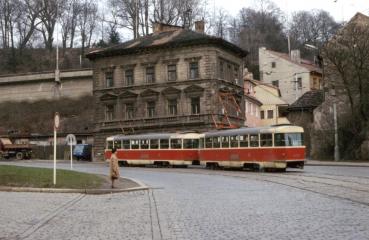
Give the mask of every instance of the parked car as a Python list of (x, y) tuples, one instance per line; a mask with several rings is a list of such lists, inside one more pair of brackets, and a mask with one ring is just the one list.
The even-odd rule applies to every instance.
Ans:
[(77, 144), (74, 149), (73, 152), (73, 157), (74, 157), (78, 160), (84, 160), (91, 161), (92, 149), (92, 145), (90, 144)]

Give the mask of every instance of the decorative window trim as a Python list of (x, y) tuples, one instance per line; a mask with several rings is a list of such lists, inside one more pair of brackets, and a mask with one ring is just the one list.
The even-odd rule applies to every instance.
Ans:
[(201, 60), (202, 56), (195, 56), (193, 57), (185, 58), (184, 60), (188, 62), (197, 62)]
[(176, 59), (165, 59), (161, 61), (163, 64), (169, 64), (167, 65), (176, 64), (178, 63), (180, 59), (178, 58), (174, 58)]
[(125, 70), (128, 69), (134, 69), (135, 68), (137, 64), (127, 64), (125, 65), (121, 65), (119, 66), (120, 68)]

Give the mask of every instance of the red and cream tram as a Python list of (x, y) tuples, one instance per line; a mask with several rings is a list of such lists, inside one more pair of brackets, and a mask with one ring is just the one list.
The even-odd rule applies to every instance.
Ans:
[(282, 126), (251, 128), (244, 128), (220, 131), (209, 132), (204, 134), (200, 141), (202, 146), (199, 150), (199, 159), (201, 164), (210, 167), (214, 166), (231, 167), (240, 167), (256, 169), (284, 169), (288, 167), (299, 168), (303, 168), (305, 156), (305, 147), (303, 144), (303, 128), (289, 125)]
[(305, 147), (303, 144), (303, 128), (289, 125), (278, 126), (254, 128), (245, 128), (226, 130), (214, 131), (201, 134), (193, 133), (165, 133), (134, 135), (118, 135), (107, 138), (107, 144), (104, 157), (109, 158), (113, 147), (117, 149), (117, 156), (120, 162), (132, 165), (147, 165), (151, 164), (160, 165), (176, 165), (187, 166), (193, 164), (199, 164), (209, 167), (236, 167), (258, 169), (286, 169), (287, 167), (296, 168), (303, 168), (305, 156)]
[(111, 150), (113, 147), (117, 149), (117, 157), (122, 164), (139, 165), (148, 165), (152, 164), (159, 165), (179, 165), (183, 166), (190, 165), (198, 161), (199, 134), (195, 133), (159, 133), (155, 134), (130, 135), (118, 135), (107, 138), (107, 149), (105, 153), (106, 158), (110, 158)]

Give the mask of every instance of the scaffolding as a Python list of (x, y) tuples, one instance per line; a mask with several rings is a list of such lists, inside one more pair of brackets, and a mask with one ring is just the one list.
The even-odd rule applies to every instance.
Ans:
[(239, 118), (242, 114), (242, 111), (239, 103), (236, 99), (235, 95), (237, 94), (232, 91), (226, 90), (222, 90), (218, 92), (218, 96), (219, 102), (222, 108), (222, 114), (221, 112), (220, 117), (219, 119), (219, 114), (213, 114), (212, 117), (214, 124), (215, 128), (218, 129), (228, 129), (239, 128), (240, 126), (239, 124), (235, 124), (235, 123), (231, 121), (230, 116), (235, 115)]

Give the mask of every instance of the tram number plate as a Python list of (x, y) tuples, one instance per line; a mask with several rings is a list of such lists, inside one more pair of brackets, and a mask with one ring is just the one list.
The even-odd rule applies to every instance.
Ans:
[(230, 156), (230, 160), (239, 160), (239, 154), (231, 154)]

